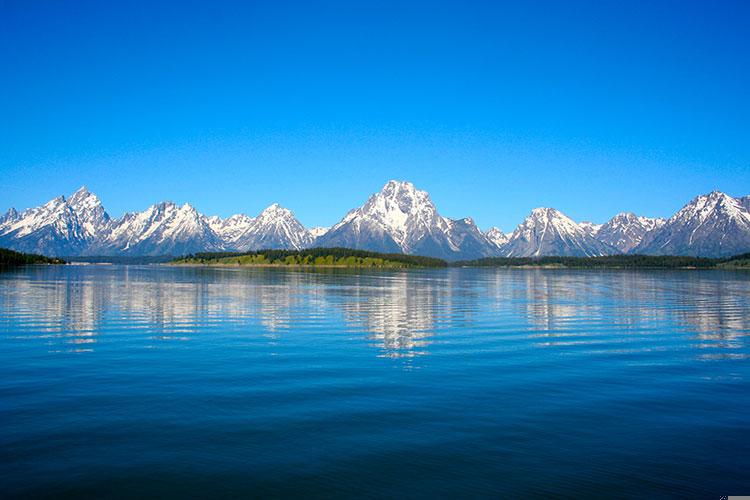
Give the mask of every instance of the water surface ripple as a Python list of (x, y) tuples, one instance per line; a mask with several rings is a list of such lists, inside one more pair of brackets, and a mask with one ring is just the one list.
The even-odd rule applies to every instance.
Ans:
[(365, 272), (95, 265), (30, 267), (0, 273), (0, 489), (4, 496), (136, 497), (141, 496), (364, 496), (368, 497), (525, 496), (710, 497), (750, 494), (750, 273), (721, 271), (640, 271), (463, 269)]

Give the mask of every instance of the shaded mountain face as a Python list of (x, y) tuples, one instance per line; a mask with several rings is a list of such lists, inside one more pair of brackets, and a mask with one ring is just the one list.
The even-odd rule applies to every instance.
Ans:
[(750, 251), (750, 212), (744, 207), (745, 198), (737, 199), (723, 193), (716, 191), (699, 196), (686, 205), (659, 228), (646, 234), (640, 244), (633, 249), (633, 253), (656, 255), (680, 255), (718, 257), (726, 257)]
[(314, 245), (320, 247), (344, 247), (391, 253), (408, 253), (442, 258), (450, 260), (477, 258), (496, 254), (496, 248), (474, 224), (471, 219), (453, 220), (441, 216), (426, 192), (418, 190), (409, 182), (389, 181), (380, 192), (374, 194), (360, 207), (352, 210), (339, 222), (315, 240)]
[(600, 226), (593, 236), (600, 241), (616, 248), (623, 253), (627, 253), (639, 245), (642, 240), (647, 233), (663, 226), (666, 221), (664, 219), (641, 217), (629, 212), (625, 212), (618, 214), (606, 223)]
[(509, 240), (501, 249), (504, 256), (513, 257), (563, 256), (597, 256), (620, 253), (617, 249), (599, 241), (592, 236), (571, 219), (555, 209), (549, 208), (538, 208), (533, 210), (520, 226), (514, 231)]
[(738, 198), (738, 200), (743, 207), (749, 212), (750, 212), (750, 195), (744, 197)]

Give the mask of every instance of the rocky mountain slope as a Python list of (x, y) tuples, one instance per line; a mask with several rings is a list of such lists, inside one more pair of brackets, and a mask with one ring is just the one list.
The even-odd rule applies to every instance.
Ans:
[(379, 192), (374, 194), (361, 206), (350, 211), (343, 219), (314, 241), (317, 247), (343, 247), (384, 252), (401, 252), (453, 260), (478, 258), (495, 254), (497, 248), (476, 226), (471, 219), (452, 220), (441, 216), (427, 193), (417, 189), (409, 182), (389, 181)]
[(0, 217), (0, 246), (24, 252), (64, 257), (106, 255), (147, 256), (175, 255), (211, 251), (245, 251), (265, 249), (301, 249), (311, 247), (344, 247), (390, 253), (404, 253), (437, 257), (448, 260), (465, 260), (495, 256), (592, 256), (622, 253), (663, 254), (721, 257), (750, 251), (750, 196), (735, 198), (717, 191), (696, 197), (668, 220), (647, 218), (627, 212), (620, 213), (604, 224), (577, 223), (554, 208), (537, 208), (509, 235), (494, 227), (483, 233), (471, 218), (451, 219), (440, 215), (427, 192), (419, 190), (410, 182), (390, 181), (361, 206), (352, 210), (334, 226), (306, 229), (290, 210), (273, 203), (254, 218), (240, 213), (227, 218), (204, 215), (190, 204), (158, 203), (141, 212), (128, 213), (117, 219), (111, 218), (97, 196), (83, 187), (69, 197), (59, 196), (40, 206), (19, 212), (12, 208)]
[(622, 212), (615, 216), (606, 223), (600, 226), (593, 236), (600, 241), (618, 249), (621, 253), (627, 253), (639, 245), (645, 235), (649, 232), (659, 228), (664, 225), (665, 220), (663, 219), (638, 216), (630, 212)]
[(656, 255), (684, 255), (714, 257), (724, 257), (739, 254), (750, 250), (750, 213), (745, 206), (747, 198), (734, 198), (722, 192), (715, 191), (706, 195), (702, 195), (695, 198), (657, 229), (646, 234), (640, 244), (633, 249), (633, 253)]
[(558, 256), (597, 256), (618, 253), (616, 249), (596, 239), (574, 221), (562, 213), (552, 208), (536, 208), (513, 233), (506, 244), (500, 249), (503, 256), (512, 257), (528, 257), (553, 255)]

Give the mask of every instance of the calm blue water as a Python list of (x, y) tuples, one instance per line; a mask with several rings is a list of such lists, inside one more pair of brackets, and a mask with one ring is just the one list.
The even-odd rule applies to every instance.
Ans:
[(274, 270), (99, 266), (31, 267), (0, 273), (0, 490), (5, 497), (29, 494), (120, 497), (151, 496), (363, 496), (380, 497), (563, 496), (703, 497), (750, 493), (750, 273), (710, 271), (591, 271), (462, 269), (357, 274)]

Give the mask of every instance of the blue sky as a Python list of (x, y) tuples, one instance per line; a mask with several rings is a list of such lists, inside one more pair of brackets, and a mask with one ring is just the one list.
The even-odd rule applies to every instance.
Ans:
[(409, 180), (429, 192), (444, 216), (473, 216), (483, 229), (495, 224), (509, 231), (535, 206), (554, 206), (576, 219), (602, 221), (625, 209), (652, 216), (668, 216), (695, 195), (718, 188), (736, 196), (750, 193), (750, 2), (401, 2), (120, 2), (31, 2), (0, 0), (0, 169), (1, 209), (34, 206), (86, 184), (115, 216), (166, 199), (191, 203), (207, 214), (256, 213), (274, 201), (291, 208), (305, 225), (330, 225), (392, 178)]

